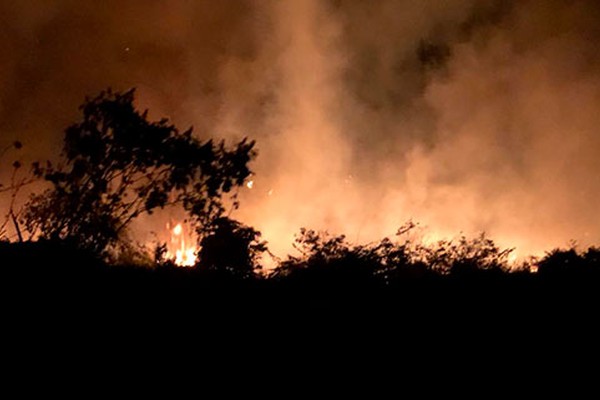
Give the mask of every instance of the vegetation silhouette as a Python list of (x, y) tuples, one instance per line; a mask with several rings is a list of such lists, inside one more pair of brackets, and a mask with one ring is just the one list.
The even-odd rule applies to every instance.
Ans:
[[(301, 253), (300, 257), (288, 256), (273, 273), (274, 278), (283, 276), (295, 279), (303, 275), (326, 275), (331, 272), (338, 279), (344, 275), (361, 283), (374, 278), (382, 285), (392, 285), (406, 279), (424, 279), (436, 276), (468, 277), (473, 276), (493, 275), (497, 276), (509, 271), (508, 259), (511, 249), (502, 250), (490, 239), (482, 235), (473, 239), (469, 239), (463, 236), (456, 240), (442, 240), (430, 245), (412, 241), (407, 239), (400, 242), (385, 238), (377, 243), (365, 245), (352, 245), (347, 242), (345, 236), (332, 236), (325, 232), (318, 232), (302, 229), (296, 240), (296, 247)], [(398, 236), (404, 236), (417, 226), (411, 222), (398, 229)]]
[[(16, 237), (21, 243), (23, 240), (23, 236), (18, 220), (21, 211), (16, 209), (16, 203), (19, 192), (26, 186), (37, 180), (36, 176), (19, 174), (22, 169), (22, 162), (18, 159), (13, 161), (11, 165), (12, 169), (10, 176), (10, 180), (8, 184), (0, 183), (0, 195), (7, 193), (10, 194), (9, 202), (3, 219), (0, 223), (0, 240), (10, 240), (8, 225), (12, 222)], [(23, 147), (23, 144), (17, 140), (0, 150), (0, 163), (2, 158), (12, 150), (20, 151)]]
[[(256, 313), (257, 304), (268, 304), (269, 312), (279, 316), (278, 308), (341, 311), (354, 315), (366, 309), (377, 309), (389, 316), (419, 314), (449, 322), (460, 311), (482, 306), (485, 312), (468, 314), (477, 320), (491, 311), (501, 309), (521, 313), (525, 322), (541, 303), (550, 314), (574, 308), (550, 301), (555, 295), (580, 307), (598, 305), (598, 285), (600, 281), (600, 249), (554, 249), (540, 259), (533, 259), (516, 266), (509, 262), (512, 249), (502, 249), (483, 234), (474, 238), (461, 237), (427, 244), (410, 236), (416, 226), (412, 221), (399, 228), (396, 237), (365, 244), (350, 243), (345, 236), (301, 228), (294, 245), (298, 253), (279, 260), (272, 256), (258, 231), (224, 215), (228, 198), (238, 207), (235, 191), (251, 174), (249, 164), (256, 155), (253, 141), (243, 140), (228, 148), (223, 142), (199, 141), (190, 130), (181, 132), (166, 120), (148, 121), (147, 113), (134, 108), (134, 90), (121, 93), (108, 90), (82, 104), (83, 119), (66, 130), (61, 164), (33, 163), (31, 177), (17, 180), (3, 190), (15, 190), (34, 179), (43, 179), (51, 188), (32, 196), (19, 218), (25, 231), (36, 240), (9, 241), (6, 236), (0, 237), (0, 276), (5, 294), (46, 304), (63, 298), (68, 307), (87, 307), (91, 304), (121, 303), (125, 299), (142, 304), (149, 311), (174, 303), (197, 305), (205, 313), (221, 310)], [(128, 224), (140, 215), (174, 204), (182, 205), (199, 236), (198, 263), (192, 268), (180, 268), (165, 258), (165, 247), (157, 247), (154, 261), (137, 262), (132, 255), (130, 264), (119, 265), (108, 255), (118, 247), (122, 251), (137, 252), (126, 236)], [(261, 266), (270, 255), (276, 268), (265, 271)], [(11, 202), (9, 215), (18, 229)], [(22, 147), (18, 141), (2, 152)], [(1, 227), (4, 232), (9, 216)]]
[(600, 277), (600, 248), (596, 247), (591, 247), (583, 252), (578, 252), (576, 248), (573, 246), (567, 249), (555, 249), (545, 255), (546, 256), (537, 263), (537, 272), (541, 279), (564, 281), (566, 280), (587, 281), (593, 282)]
[(253, 228), (226, 217), (220, 217), (210, 225), (210, 229), (200, 242), (199, 261), (198, 267), (216, 272), (220, 272), (244, 279), (253, 277), (255, 273), (261, 269), (260, 258), (267, 250), (267, 243), (260, 240), (261, 234)]
[(226, 147), (223, 141), (216, 143), (211, 140), (201, 141), (192, 136), (191, 128), (182, 133), (166, 119), (148, 121), (147, 111), (141, 112), (134, 107), (134, 89), (123, 93), (106, 91), (86, 101), (80, 108), (83, 115), (82, 121), (66, 128), (63, 151), (64, 162), (55, 166), (49, 164), (42, 168), (38, 162), (33, 171), (52, 185), (51, 189), (32, 197), (22, 218), (24, 225), (30, 233), (46, 239), (65, 240), (76, 243), (78, 247), (103, 255), (123, 237), (129, 224), (140, 215), (168, 205), (179, 204), (184, 207), (201, 232), (224, 213), (223, 196), (242, 184), (251, 173), (248, 164), (255, 155), (253, 141), (243, 140), (231, 148)]

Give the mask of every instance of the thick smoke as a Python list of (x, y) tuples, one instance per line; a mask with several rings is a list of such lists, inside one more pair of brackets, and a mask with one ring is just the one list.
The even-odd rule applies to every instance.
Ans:
[(381, 0), (369, 2), (357, 0), (105, 1), (58, 0), (17, 2), (0, 0), (0, 51), (0, 148), (18, 138), (24, 142), (23, 154), (31, 158), (48, 157), (59, 150), (63, 127), (77, 118), (77, 106), (85, 96), (108, 86), (118, 89), (138, 86), (140, 106), (150, 108), (152, 117), (169, 116), (182, 128), (193, 124), (199, 137), (219, 136), (234, 140), (247, 136), (257, 139), (260, 153), (255, 165), (254, 188), (242, 190), (242, 207), (232, 215), (262, 230), (275, 254), (288, 252), (294, 235), (301, 226), (346, 233), (351, 240), (367, 241), (393, 234), (398, 226), (410, 218), (428, 227), (431, 237), (486, 232), (505, 246), (517, 246), (521, 255), (567, 244), (571, 238), (583, 244), (600, 243), (600, 218), (595, 200), (600, 193), (599, 163), (600, 89), (600, 6), (596, 1), (538, 0)]

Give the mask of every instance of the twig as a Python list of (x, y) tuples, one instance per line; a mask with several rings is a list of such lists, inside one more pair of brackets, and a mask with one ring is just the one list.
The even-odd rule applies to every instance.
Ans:
[(20, 243), (23, 243), (23, 237), (19, 226), (15, 215), (12, 209), (10, 211), (10, 215), (12, 219), (15, 229), (16, 232)]

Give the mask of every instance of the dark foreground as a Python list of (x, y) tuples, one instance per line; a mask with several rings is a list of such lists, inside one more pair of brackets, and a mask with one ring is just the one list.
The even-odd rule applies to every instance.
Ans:
[(382, 318), (391, 323), (401, 323), (406, 319), (417, 319), (442, 326), (462, 319), (470, 323), (499, 321), (530, 324), (540, 321), (584, 322), (597, 316), (600, 303), (600, 266), (588, 262), (585, 267), (573, 265), (574, 261), (564, 257), (554, 261), (558, 264), (537, 273), (522, 272), (514, 273), (481, 270), (444, 275), (427, 273), (401, 274), (386, 280), (376, 278), (348, 265), (342, 268), (325, 266), (283, 276), (240, 278), (222, 272), (169, 267), (149, 268), (106, 265), (88, 254), (59, 245), (26, 243), (0, 245), (0, 282), (4, 308), (9, 313), (21, 314), (19, 310), (24, 308), (35, 314), (88, 318), (91, 313), (113, 312), (117, 316), (171, 316), (193, 312), (190, 321), (200, 321), (205, 317), (226, 317), (231, 320), (258, 317), (271, 319), (302, 318), (324, 318), (326, 323), (335, 323), (335, 319)]
[[(110, 267), (88, 255), (59, 246), (30, 244), (3, 245), (0, 273), (4, 362), (29, 374), (33, 367), (45, 374), (89, 377), (87, 367), (102, 368), (104, 372), (93, 377), (102, 381), (124, 372), (126, 376), (147, 368), (160, 377), (194, 366), (209, 369), (210, 375), (237, 383), (240, 376), (261, 383), (265, 379), (296, 383), (313, 382), (318, 375), (331, 384), (349, 388), (348, 379), (360, 381), (371, 374), (395, 387), (409, 378), (402, 369), (431, 382), (431, 374), (471, 380), (491, 379), (496, 385), (530, 379), (530, 375), (547, 370), (560, 376), (567, 371), (593, 372), (598, 351), (599, 279), (598, 268), (557, 268), (551, 273), (479, 273), (450, 275), (418, 274), (400, 276), (386, 283), (354, 272), (345, 275), (336, 269), (275, 278), (242, 279), (209, 271), (173, 268)], [(192, 378), (206, 383), (206, 374)]]

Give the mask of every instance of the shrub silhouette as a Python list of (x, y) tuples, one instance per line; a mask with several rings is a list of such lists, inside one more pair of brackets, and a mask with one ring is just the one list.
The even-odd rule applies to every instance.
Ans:
[(259, 260), (262, 254), (267, 251), (266, 242), (260, 240), (260, 233), (254, 229), (227, 217), (220, 217), (210, 225), (210, 229), (200, 241), (199, 261), (198, 268), (218, 273), (222, 273), (233, 277), (246, 279), (254, 276), (255, 272), (260, 269)]
[(600, 249), (595, 247), (590, 247), (585, 253), (581, 254), (573, 247), (566, 249), (555, 249), (548, 253), (537, 263), (539, 277), (554, 279), (574, 278), (582, 280), (600, 275)]
[(331, 235), (326, 232), (318, 232), (313, 230), (301, 229), (300, 233), (296, 239), (294, 246), (301, 254), (300, 256), (288, 256), (273, 273), (271, 277), (277, 280), (288, 281), (295, 285), (306, 285), (317, 286), (321, 288), (354, 288), (364, 286), (377, 285), (381, 280), (379, 274), (384, 268), (379, 246), (367, 245), (352, 245), (347, 242), (344, 235)]
[[(510, 249), (502, 250), (491, 240), (482, 235), (472, 239), (461, 237), (457, 240), (444, 240), (428, 245), (407, 240), (403, 242), (395, 242), (387, 238), (373, 244), (361, 245), (350, 245), (343, 235), (333, 236), (328, 233), (302, 229), (295, 245), (301, 256), (289, 256), (272, 275), (276, 279), (305, 284), (318, 284), (334, 287), (338, 285), (349, 285), (369, 287), (396, 286), (409, 282), (426, 281), (436, 281), (445, 276), (458, 280), (498, 279), (502, 276), (508, 274), (508, 257)], [(410, 223), (399, 229), (399, 236), (405, 234), (414, 228), (414, 224)]]
[(421, 245), (416, 248), (414, 258), (421, 261), (430, 268), (444, 274), (449, 274), (455, 276), (471, 276), (475, 274), (490, 273), (499, 274), (508, 268), (508, 257), (513, 249), (501, 249), (491, 240), (482, 234), (477, 237), (470, 239), (462, 236), (457, 240), (442, 240), (432, 245), (428, 246)]

